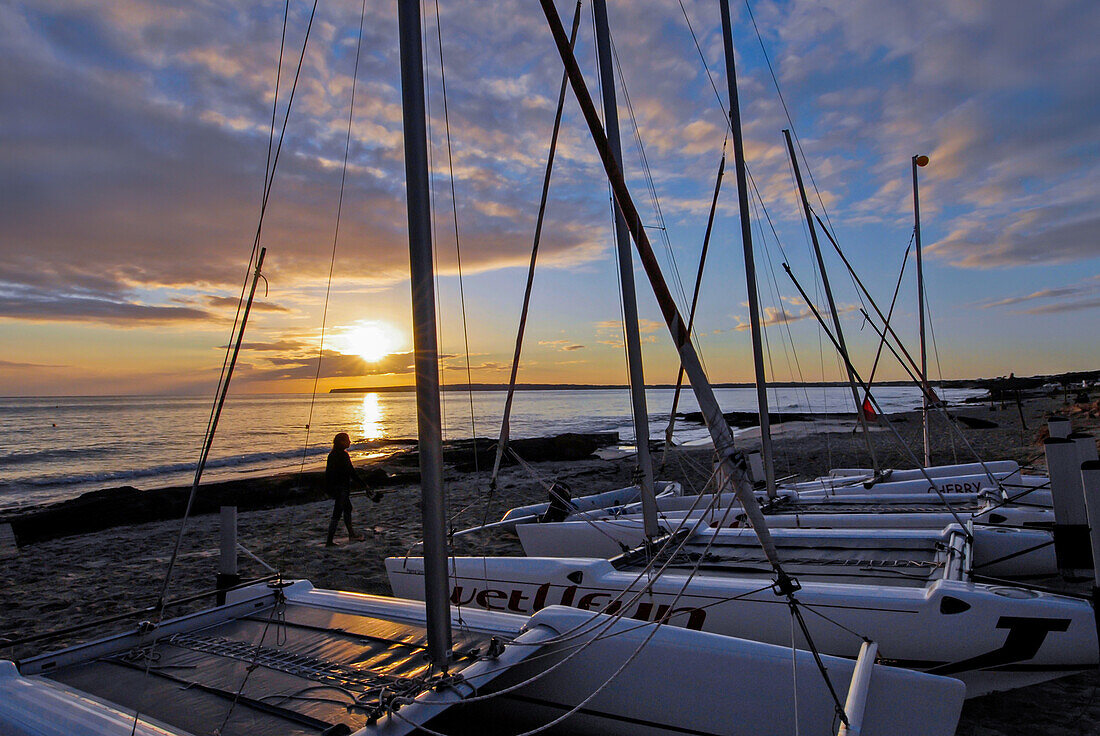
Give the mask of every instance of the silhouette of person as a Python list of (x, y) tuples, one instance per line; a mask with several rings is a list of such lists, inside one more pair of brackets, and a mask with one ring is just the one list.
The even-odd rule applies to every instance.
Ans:
[(354, 468), (347, 450), (351, 444), (349, 434), (341, 432), (334, 436), (332, 451), (328, 454), (324, 479), (325, 492), (335, 500), (326, 540), (326, 546), (335, 546), (334, 537), (341, 515), (348, 534), (349, 542), (364, 539), (354, 531), (351, 518), (352, 508), (350, 497), (352, 480), (365, 489), (366, 485)]

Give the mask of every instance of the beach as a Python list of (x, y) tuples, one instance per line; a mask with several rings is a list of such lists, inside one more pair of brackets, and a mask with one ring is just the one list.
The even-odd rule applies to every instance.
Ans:
[[(0, 562), (0, 638), (20, 639), (149, 605), (157, 599), (180, 526), (178, 519), (116, 526), (97, 531), (27, 543)], [(419, 553), (419, 490), (412, 467), (389, 459), (380, 467), (388, 479), (377, 504), (360, 495), (353, 499), (355, 524), (366, 540), (349, 544), (341, 526), (337, 548), (323, 546), (332, 501), (298, 496), (293, 504), (239, 512), (239, 542), (260, 560), (291, 578), (306, 578), (318, 587), (389, 595), (383, 560), (388, 556)], [(959, 423), (961, 437), (945, 430), (944, 420), (936, 416), (932, 422), (933, 463), (973, 461), (970, 446), (982, 459), (1013, 459), (1027, 466), (1042, 468), (1046, 417), (1057, 412), (1072, 419), (1075, 430), (1100, 433), (1100, 403), (1065, 406), (1061, 395), (1028, 397), (1020, 407), (976, 403), (951, 409), (952, 414), (998, 426), (970, 429)], [(631, 484), (633, 458), (610, 460), (588, 459), (542, 461), (503, 469), (496, 491), (489, 493), (487, 470), (463, 471), (450, 464), (447, 473), (448, 502), (454, 530), (498, 519), (509, 507), (545, 500), (544, 481), (564, 481), (576, 496)], [(1100, 673), (1093, 672), (1036, 686), (967, 701), (958, 733), (968, 735), (1023, 734), (1080, 734), (1100, 732), (1100, 699), (1095, 697)], [(775, 430), (776, 476), (808, 478), (834, 467), (867, 467), (868, 459), (863, 437), (852, 433), (852, 419), (780, 423)], [(202, 513), (189, 520), (167, 598), (182, 598), (214, 587), (220, 519), (216, 513)], [(700, 447), (655, 453), (656, 462), (665, 461), (658, 477), (683, 482), (686, 492), (701, 490), (711, 471), (711, 449)], [(456, 538), (456, 554), (522, 554), (514, 535), (482, 534)], [(880, 463), (887, 467), (913, 467), (913, 458), (899, 448), (892, 431), (879, 428), (871, 434)], [(919, 412), (891, 414), (891, 423), (913, 451), (921, 445)], [(243, 480), (257, 496), (269, 488), (315, 483), (315, 477), (297, 478), (291, 475)], [(72, 636), (0, 650), (4, 657), (23, 657), (79, 639)], [(240, 571), (247, 579), (270, 574), (260, 562), (241, 554)], [(752, 449), (759, 441), (748, 432), (737, 441), (743, 449)], [(129, 620), (100, 630), (100, 634), (130, 625)]]

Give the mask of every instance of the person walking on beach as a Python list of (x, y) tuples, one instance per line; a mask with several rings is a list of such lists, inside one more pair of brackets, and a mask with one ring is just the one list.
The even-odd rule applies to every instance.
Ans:
[[(350, 497), (352, 480), (365, 489), (366, 485), (355, 469), (347, 451), (351, 444), (349, 434), (341, 432), (334, 436), (332, 451), (328, 454), (324, 479), (325, 492), (335, 500), (326, 540), (326, 546), (335, 546), (334, 536), (341, 515), (348, 533), (349, 541), (362, 541), (363, 537), (354, 531), (351, 518), (352, 508)], [(380, 495), (376, 493), (372, 499), (376, 501), (380, 499)]]

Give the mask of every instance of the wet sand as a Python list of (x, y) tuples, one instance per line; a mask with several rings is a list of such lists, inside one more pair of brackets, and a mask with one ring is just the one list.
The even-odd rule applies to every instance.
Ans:
[[(27, 545), (15, 556), (0, 559), (0, 638), (17, 639), (151, 604), (158, 596), (180, 523), (168, 521), (132, 525)], [(323, 544), (331, 507), (331, 500), (239, 513), (239, 542), (271, 567), (282, 569), (287, 577), (306, 578), (319, 587), (388, 594), (383, 558), (413, 550), (420, 537), (417, 485), (389, 488), (379, 504), (361, 496), (353, 499), (356, 525), (367, 539), (349, 544), (340, 529), (337, 548), (326, 548)], [(977, 736), (1037, 733), (1059, 735), (1100, 733), (1100, 673), (1093, 672), (1037, 686), (967, 701), (958, 734)], [(595, 459), (534, 463), (529, 470), (517, 466), (503, 470), (496, 493), (489, 494), (487, 473), (448, 472), (449, 508), (455, 530), (498, 519), (508, 507), (545, 499), (540, 481), (565, 481), (577, 495), (629, 485), (633, 469), (633, 459), (607, 461)], [(1100, 434), (1100, 404), (1083, 409), (1063, 406), (1060, 397), (1026, 399), (1023, 408), (1024, 427), (1015, 404), (991, 411), (988, 404), (955, 409), (953, 413), (998, 423), (994, 429), (961, 429), (962, 435), (984, 459), (1015, 459), (1025, 465), (1042, 466), (1043, 420), (1054, 412), (1071, 417), (1075, 429)], [(794, 423), (776, 436), (776, 475), (811, 477), (833, 467), (868, 466), (865, 440), (835, 419), (826, 424)], [(218, 515), (196, 516), (188, 523), (168, 598), (179, 598), (213, 588), (218, 544)], [(702, 488), (710, 472), (710, 449), (692, 448), (668, 453), (660, 478), (681, 481), (687, 490)], [(455, 540), (458, 554), (520, 554), (515, 537), (479, 535)], [(962, 439), (944, 431), (943, 419), (932, 424), (934, 463), (973, 460)], [(877, 431), (872, 436), (880, 464), (908, 468), (914, 464), (890, 431)], [(894, 415), (899, 434), (919, 453), (921, 430), (918, 414)], [(0, 646), (0, 657), (22, 657), (76, 640), (72, 637), (17, 647)], [(260, 563), (241, 555), (240, 572), (248, 578), (269, 573)], [(759, 441), (742, 436), (740, 446), (750, 449)], [(260, 492), (268, 478), (254, 480)], [(119, 630), (125, 623), (101, 631)]]

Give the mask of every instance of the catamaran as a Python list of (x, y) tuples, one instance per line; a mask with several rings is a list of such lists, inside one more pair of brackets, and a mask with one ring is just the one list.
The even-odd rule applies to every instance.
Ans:
[[(164, 596), (153, 609), (153, 617), (120, 634), (14, 662), (0, 660), (0, 732), (8, 736), (174, 736), (215, 732), (223, 736), (443, 733), (552, 727), (567, 721), (572, 733), (628, 734), (737, 733), (831, 731), (835, 717), (855, 733), (951, 735), (961, 708), (963, 687), (957, 680), (875, 665), (873, 644), (856, 663), (796, 649), (793, 641), (780, 647), (666, 625), (663, 618), (643, 625), (629, 617), (550, 606), (530, 616), (449, 606), (439, 396), (419, 1), (398, 0), (399, 15), (419, 439), (426, 557), (421, 576), (426, 603), (312, 588), (308, 583), (278, 580), (227, 590), (222, 605), (174, 618), (163, 618)], [(266, 253), (261, 248), (216, 409), (220, 414)], [(698, 706), (697, 695), (732, 688), (747, 695)], [(559, 45), (568, 41), (551, 2), (544, 7)], [(672, 661), (683, 669), (676, 681), (654, 690)], [(841, 705), (832, 680), (851, 679), (849, 699)], [(753, 695), (759, 677), (772, 684), (765, 697)], [(201, 459), (193, 487), (201, 480)]]
[[(642, 621), (659, 620), (694, 629), (773, 642), (791, 641), (796, 620), (806, 641), (833, 655), (855, 657), (864, 636), (879, 642), (885, 657), (905, 666), (957, 676), (966, 682), (969, 696), (1018, 687), (1096, 667), (1100, 659), (1094, 610), (1087, 599), (1010, 585), (976, 584), (962, 577), (971, 564), (966, 529), (952, 530), (946, 540), (930, 546), (924, 539), (887, 551), (875, 542), (865, 549), (829, 548), (816, 539), (788, 546), (772, 534), (748, 476), (745, 456), (733, 448), (733, 439), (653, 255), (645, 232), (563, 33), (555, 27), (555, 39), (609, 179), (671, 333), (717, 453), (721, 477), (731, 484), (759, 545), (714, 550), (714, 539), (694, 538), (690, 530), (657, 540), (650, 531), (658, 523), (655, 515), (646, 513), (647, 545), (613, 559), (472, 557), (451, 559), (449, 588), (452, 602), (488, 610), (533, 611), (551, 603), (630, 616)], [(756, 304), (746, 184), (728, 7), (722, 3), (722, 21), (750, 309)], [(425, 586), (423, 559), (408, 556), (385, 561), (392, 586), (397, 595), (420, 597)], [(752, 319), (759, 392), (763, 385), (757, 318)], [(713, 570), (708, 563), (724, 555), (723, 566)], [(766, 438), (766, 402), (760, 418)], [(553, 2), (542, 1), (549, 17)], [(775, 488), (769, 474), (767, 490)]]

